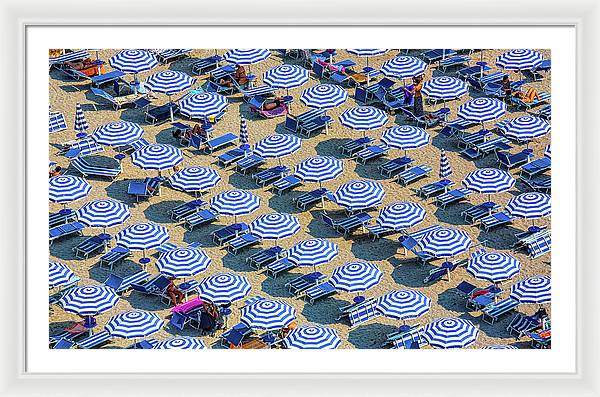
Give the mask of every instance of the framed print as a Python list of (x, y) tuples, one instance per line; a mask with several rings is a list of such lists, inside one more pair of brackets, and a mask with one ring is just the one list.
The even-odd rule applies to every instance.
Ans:
[[(438, 395), (444, 389), (503, 394), (503, 386), (532, 395), (551, 393), (598, 395), (593, 362), (597, 270), (589, 265), (596, 231), (593, 176), (597, 138), (588, 130), (595, 105), (593, 67), (597, 50), (589, 40), (598, 6), (584, 1), (575, 4), (547, 6), (548, 18), (523, 12), (526, 21), (515, 21), (508, 11), (516, 2), (498, 3), (492, 22), (476, 8), (421, 10), (374, 3), (364, 13), (322, 5), (318, 20), (296, 2), (277, 11), (260, 3), (222, 18), (216, 7), (207, 7), (196, 20), (147, 6), (120, 21), (96, 12), (85, 18), (57, 6), (42, 18), (23, 18), (29, 10), (8, 7), (6, 17), (19, 33), (7, 51), (19, 66), (7, 70), (13, 100), (5, 106), (18, 134), (6, 134), (7, 185), (5, 197), (7, 212), (5, 248), (7, 290), (5, 339), (16, 355), (2, 372), (6, 394), (39, 394), (45, 388), (68, 395), (60, 384), (71, 383), (99, 396), (134, 389), (151, 394), (198, 389), (222, 395), (257, 394), (393, 394), (400, 388), (422, 395)], [(400, 11), (398, 18), (369, 16), (372, 9)], [(182, 3), (190, 16), (199, 7)], [(49, 285), (49, 307), (46, 313), (45, 283)], [(60, 21), (52, 20), (58, 9), (65, 11)], [(44, 135), (48, 107), (49, 135)]]

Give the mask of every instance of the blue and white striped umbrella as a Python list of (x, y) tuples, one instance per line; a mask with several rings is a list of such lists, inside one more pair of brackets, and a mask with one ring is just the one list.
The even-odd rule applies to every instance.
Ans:
[(547, 145), (544, 152), (544, 156), (550, 159), (551, 157), (551, 144), (550, 144), (548, 145)]
[(168, 144), (151, 144), (134, 151), (131, 155), (131, 159), (133, 164), (143, 169), (158, 170), (163, 170), (171, 168), (183, 161), (183, 155), (180, 149)]
[(357, 210), (361, 209), (370, 208), (381, 204), (386, 192), (381, 183), (369, 180), (353, 180), (338, 187), (333, 196), (337, 204), (353, 210)]
[(78, 50), (80, 51), (75, 51), (58, 56), (53, 58), (49, 58), (49, 63), (51, 64), (68, 62), (81, 60), (90, 57), (90, 55), (87, 51), (83, 50)]
[(189, 118), (198, 119), (207, 119), (218, 115), (226, 109), (229, 103), (226, 97), (216, 93), (210, 92), (205, 93), (195, 93), (187, 95), (179, 102), (180, 110), (180, 114), (181, 114)]
[(482, 169), (478, 169), (467, 174), (462, 183), (465, 188), (480, 193), (488, 193), (486, 194), (499, 193), (505, 191), (513, 187), (516, 182), (510, 173), (506, 171), (494, 168), (484, 168)]
[(373, 56), (382, 55), (388, 52), (390, 50), (388, 49), (347, 49), (347, 52), (351, 54), (356, 55), (360, 57), (368, 57)]
[(268, 331), (282, 329), (288, 325), (296, 319), (296, 309), (283, 301), (277, 300), (264, 299), (246, 306), (241, 309), (241, 317), (240, 321), (245, 324), (250, 328), (255, 329), (262, 329)]
[(533, 192), (524, 193), (514, 197), (509, 200), (505, 208), (507, 212), (513, 216), (529, 219), (534, 219), (549, 216), (551, 213), (551, 196), (545, 193)]
[(547, 134), (551, 131), (551, 127), (549, 123), (542, 119), (534, 116), (521, 116), (513, 119), (502, 126), (502, 130), (506, 136), (521, 141), (528, 141), (532, 139), (540, 137)]
[(345, 110), (339, 117), (341, 124), (346, 127), (356, 130), (365, 131), (382, 127), (388, 122), (388, 116), (383, 110), (370, 106), (356, 106)]
[(289, 349), (334, 349), (338, 348), (342, 341), (334, 329), (320, 325), (305, 325), (296, 328), (289, 332), (283, 340), (285, 347)]
[(242, 190), (228, 190), (230, 191), (225, 191), (211, 198), (210, 202), (212, 208), (221, 214), (235, 216), (248, 214), (258, 209), (260, 205), (260, 198), (248, 191)]
[(395, 319), (404, 320), (415, 318), (423, 315), (429, 311), (431, 304), (431, 299), (419, 291), (413, 290), (394, 290), (378, 298), (376, 309), (385, 316)]
[(403, 79), (420, 75), (426, 72), (427, 66), (425, 62), (418, 58), (410, 56), (398, 56), (383, 63), (382, 67), (380, 69), (385, 76)]
[(263, 82), (273, 88), (280, 89), (288, 89), (300, 86), (309, 81), (309, 71), (300, 66), (284, 64), (267, 70), (264, 75)]
[(249, 142), (248, 126), (245, 117), (241, 116), (240, 117), (240, 126), (239, 143), (242, 145), (247, 145)]
[(288, 250), (288, 254), (287, 257), (290, 262), (298, 266), (313, 266), (313, 267), (327, 263), (334, 259), (338, 254), (338, 245), (326, 239), (307, 239), (296, 244)]
[(208, 190), (215, 187), (221, 179), (220, 175), (215, 169), (202, 167), (189, 167), (181, 170), (172, 175), (169, 179), (169, 182), (172, 187), (186, 192), (199, 192)]
[(82, 316), (93, 316), (106, 311), (117, 305), (119, 298), (114, 289), (106, 286), (94, 286), (90, 285), (71, 288), (60, 298), (59, 302), (65, 311), (76, 313)]
[(344, 172), (344, 165), (342, 161), (332, 156), (315, 156), (302, 161), (296, 166), (295, 175), (304, 181), (315, 182), (322, 182), (328, 180), (335, 179)]
[(185, 350), (190, 350), (205, 349), (207, 348), (205, 344), (201, 339), (183, 336), (178, 336), (180, 337), (175, 337), (159, 342), (155, 345), (154, 349), (162, 349)]
[(249, 65), (258, 63), (263, 61), (268, 58), (271, 54), (269, 50), (265, 49), (231, 49), (224, 54), (224, 59), (229, 62), (234, 64), (241, 65)]
[(142, 310), (133, 310), (126, 312), (120, 313), (110, 318), (105, 327), (110, 335), (128, 339), (135, 338), (142, 338), (158, 332), (164, 326), (164, 320), (154, 313)]
[(330, 282), (336, 289), (347, 292), (360, 292), (365, 291), (373, 287), (379, 283), (383, 277), (383, 273), (375, 264), (364, 262), (349, 262), (336, 268), (333, 272), (330, 278)]
[(476, 342), (479, 333), (479, 329), (475, 327), (471, 321), (458, 318), (438, 318), (425, 326), (423, 336), (431, 346), (444, 349), (453, 348), (464, 348)]
[(109, 60), (109, 64), (116, 69), (126, 73), (140, 73), (149, 70), (158, 65), (158, 62), (154, 54), (150, 52), (141, 50), (132, 49), (128, 50), (123, 50), (112, 56)]
[(452, 169), (444, 149), (441, 149), (440, 162), (440, 166), (439, 177), (442, 178), (448, 178), (451, 174), (452, 176)]
[(381, 137), (381, 141), (393, 148), (406, 150), (419, 148), (428, 144), (431, 140), (430, 135), (423, 129), (419, 127), (407, 125), (401, 125), (386, 129)]
[(467, 250), (471, 246), (472, 241), (469, 235), (465, 232), (461, 230), (452, 228), (440, 228), (426, 234), (421, 241), (420, 244), (423, 250), (424, 251), (436, 257), (451, 257)]
[(535, 276), (515, 283), (511, 288), (511, 292), (510, 297), (515, 299), (522, 303), (537, 303), (539, 304), (549, 302), (551, 301), (551, 280), (549, 276)]
[(300, 96), (300, 100), (306, 105), (310, 107), (324, 109), (330, 109), (342, 105), (347, 99), (348, 95), (347, 91), (338, 85), (330, 84), (318, 84), (318, 85), (305, 89)]
[(382, 208), (376, 222), (382, 227), (397, 230), (405, 229), (416, 225), (423, 221), (426, 215), (426, 211), (420, 204), (412, 202), (397, 202)]
[(163, 226), (150, 223), (139, 223), (127, 227), (116, 235), (117, 244), (131, 250), (144, 250), (158, 247), (168, 241), (169, 237), (168, 230)]
[(138, 140), (143, 136), (144, 131), (140, 125), (133, 122), (119, 121), (105, 124), (97, 128), (92, 135), (92, 137), (97, 143), (105, 145), (118, 146), (126, 145)]
[(254, 153), (265, 158), (279, 158), (290, 154), (300, 149), (302, 143), (302, 139), (289, 134), (273, 134), (262, 139), (255, 144)]
[(192, 277), (206, 270), (212, 263), (212, 259), (201, 248), (183, 247), (174, 249), (162, 254), (156, 263), (156, 266), (159, 272), (169, 277), (174, 277), (178, 278), (185, 277)]
[(468, 92), (468, 85), (463, 81), (454, 77), (444, 76), (435, 77), (427, 81), (423, 84), (422, 93), (433, 99), (450, 100), (459, 98)]
[(478, 99), (473, 99), (459, 106), (458, 111), (458, 116), (470, 121), (480, 123), (496, 119), (504, 115), (506, 111), (506, 107), (505, 103), (497, 99), (491, 98), (476, 98)]
[(264, 214), (259, 216), (249, 224), (249, 228), (252, 233), (264, 239), (278, 239), (288, 237), (293, 235), (299, 231), (301, 226), (298, 218), (292, 215), (284, 213), (271, 213), (269, 214)]
[(76, 105), (75, 119), (74, 126), (74, 130), (79, 133), (84, 133), (88, 130), (89, 126), (89, 125), (84, 115), (84, 113), (79, 102)]
[(58, 287), (64, 285), (69, 284), (75, 275), (73, 271), (66, 265), (62, 263), (58, 262), (49, 262), (49, 288)]
[(507, 70), (527, 70), (535, 67), (541, 63), (544, 59), (542, 55), (536, 51), (528, 49), (514, 49), (504, 53), (496, 58), (496, 65)]
[(251, 289), (251, 284), (245, 276), (234, 273), (218, 273), (205, 278), (199, 282), (198, 293), (200, 297), (218, 305), (229, 304), (244, 298), (248, 295)]
[(510, 345), (487, 345), (489, 346), (485, 346), (481, 348), (484, 349), (503, 350), (512, 349), (518, 349), (518, 347)]
[(144, 84), (146, 88), (154, 92), (164, 93), (170, 96), (176, 93), (186, 90), (193, 86), (196, 81), (197, 80), (182, 72), (171, 70), (165, 70), (156, 73), (147, 78)]
[(469, 261), (467, 267), (467, 271), (477, 278), (487, 280), (495, 283), (509, 279), (515, 276), (520, 270), (521, 265), (519, 260), (510, 255), (500, 252), (486, 252), (486, 253), (472, 257)]
[(88, 195), (92, 188), (92, 187), (84, 178), (68, 175), (63, 175), (59, 176), (56, 176), (49, 179), (49, 199), (50, 201), (62, 204), (80, 199)]
[(117, 226), (125, 222), (131, 215), (128, 207), (126, 204), (116, 200), (110, 199), (102, 199), (90, 202), (85, 204), (77, 210), (77, 217), (78, 221), (89, 227), (100, 227), (104, 228)]

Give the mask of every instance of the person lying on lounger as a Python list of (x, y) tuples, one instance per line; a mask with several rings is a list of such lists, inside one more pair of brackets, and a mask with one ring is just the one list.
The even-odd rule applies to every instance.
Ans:
[(516, 91), (512, 93), (513, 96), (518, 98), (522, 100), (523, 102), (528, 103), (534, 102), (536, 100), (541, 100), (541, 99), (538, 92), (535, 88), (531, 87), (530, 86), (525, 93), (522, 91)]
[(90, 58), (86, 58), (79, 62), (65, 62), (66, 64), (76, 70), (82, 70), (92, 66), (92, 61)]
[(57, 164), (54, 168), (49, 171), (49, 177), (59, 176), (62, 170), (62, 167), (58, 165)]
[(281, 97), (277, 97), (272, 100), (269, 100), (265, 102), (262, 106), (263, 110), (267, 111), (275, 109), (280, 107), (284, 105), (283, 98)]

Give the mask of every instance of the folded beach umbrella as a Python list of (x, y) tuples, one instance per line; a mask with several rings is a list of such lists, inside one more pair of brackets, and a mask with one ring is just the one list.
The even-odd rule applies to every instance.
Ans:
[(134, 151), (131, 155), (131, 159), (133, 164), (143, 169), (160, 171), (171, 168), (175, 166), (183, 161), (183, 155), (180, 149), (168, 144), (151, 144)]
[(144, 84), (148, 89), (154, 92), (164, 93), (169, 96), (188, 89), (196, 82), (196, 79), (191, 77), (185, 73), (173, 70), (165, 70), (156, 73), (147, 78)]
[(541, 54), (536, 51), (528, 49), (514, 49), (504, 53), (496, 58), (496, 66), (509, 70), (518, 70), (518, 71), (531, 69), (543, 62), (544, 58)]
[(143, 256), (146, 257), (146, 250), (158, 247), (168, 241), (169, 237), (168, 230), (163, 226), (150, 223), (139, 223), (130, 226), (119, 232), (116, 236), (116, 244), (132, 250), (143, 250)]
[(468, 85), (463, 81), (453, 77), (445, 76), (438, 76), (440, 77), (435, 77), (428, 80), (423, 84), (422, 93), (426, 95), (431, 99), (447, 101), (450, 100), (457, 99), (464, 95), (468, 92)]
[(271, 54), (268, 49), (231, 49), (224, 54), (224, 59), (229, 62), (233, 64), (242, 65), (250, 65), (258, 63), (263, 61), (268, 58)]
[(211, 117), (214, 117), (222, 113), (227, 107), (229, 103), (227, 98), (219, 94), (211, 92), (205, 93), (195, 93), (187, 95), (179, 102), (180, 110), (180, 114), (192, 119), (201, 119), (206, 120)]
[(381, 141), (385, 143), (390, 147), (404, 150), (406, 157), (407, 150), (419, 148), (428, 144), (431, 140), (430, 135), (423, 129), (419, 127), (407, 125), (402, 125), (400, 126), (395, 126), (387, 129), (382, 133)]
[(338, 254), (338, 245), (326, 239), (316, 239), (312, 239), (304, 240), (296, 244), (288, 250), (287, 258), (290, 262), (298, 266), (311, 266), (315, 267), (329, 262), (335, 258)]
[(242, 299), (248, 295), (251, 289), (251, 285), (245, 276), (234, 273), (218, 273), (205, 278), (199, 282), (198, 293), (201, 298), (209, 301), (217, 305), (231, 304), (231, 303)]
[(548, 145), (547, 145), (544, 152), (544, 156), (550, 159), (551, 157), (551, 144), (550, 144)]
[(296, 328), (290, 331), (283, 340), (285, 347), (289, 349), (336, 349), (341, 343), (341, 339), (336, 332), (336, 331), (328, 327), (317, 325), (305, 325)]
[(348, 95), (347, 91), (338, 85), (330, 84), (319, 84), (306, 89), (301, 93), (300, 100), (307, 106), (322, 109), (330, 109), (342, 105), (347, 99)]
[(57, 287), (69, 284), (76, 276), (72, 270), (66, 265), (62, 263), (58, 262), (49, 262), (49, 288)]
[(504, 115), (506, 111), (506, 107), (505, 103), (497, 99), (491, 98), (476, 98), (478, 99), (473, 99), (459, 106), (458, 111), (458, 116), (470, 121), (478, 123), (482, 123), (496, 119)]
[(425, 234), (420, 242), (422, 250), (436, 257), (441, 258), (451, 257), (467, 250), (471, 246), (472, 241), (469, 235), (465, 232), (461, 230), (452, 228), (441, 228)]
[(524, 193), (514, 197), (509, 200), (505, 208), (510, 215), (527, 219), (535, 219), (548, 216), (551, 214), (551, 196), (545, 193), (533, 192)]
[(551, 127), (549, 123), (539, 117), (531, 116), (521, 116), (512, 119), (501, 127), (501, 129), (507, 137), (520, 141), (529, 141), (547, 134), (551, 131)]
[(452, 173), (452, 169), (444, 149), (441, 149), (440, 162), (440, 166), (439, 177), (444, 179), (449, 177)]
[(399, 230), (405, 229), (416, 225), (423, 221), (426, 215), (426, 211), (420, 204), (412, 202), (397, 202), (382, 208), (377, 219), (377, 222), (381, 227), (390, 229)]
[(421, 75), (426, 71), (427, 65), (425, 62), (418, 58), (410, 56), (398, 56), (383, 63), (382, 67), (380, 69), (383, 74), (388, 77), (398, 78), (403, 79)]
[(342, 125), (349, 128), (365, 132), (368, 130), (379, 128), (385, 125), (388, 121), (388, 116), (383, 110), (370, 106), (356, 106), (345, 110), (339, 117), (339, 119)]
[(116, 146), (120, 146), (127, 145), (142, 138), (144, 131), (140, 125), (133, 122), (120, 121), (116, 122), (110, 122), (99, 127), (93, 132), (92, 137), (97, 143), (105, 145)]
[(301, 66), (285, 64), (270, 69), (266, 71), (263, 78), (263, 82), (273, 88), (280, 89), (285, 89), (289, 91), (290, 88), (298, 87), (308, 82), (310, 72)]
[(201, 339), (183, 336), (175, 337), (162, 341), (158, 342), (154, 347), (154, 349), (164, 349), (187, 350), (207, 349), (205, 343)]
[(510, 345), (490, 345), (482, 347), (482, 349), (490, 349), (499, 350), (514, 349), (518, 349), (518, 347)]
[(467, 174), (462, 183), (465, 188), (480, 193), (488, 193), (488, 201), (490, 201), (490, 194), (499, 193), (510, 189), (515, 185), (516, 181), (509, 172), (494, 168), (485, 168), (481, 169), (478, 169)]
[(221, 179), (219, 172), (211, 168), (201, 167), (189, 167), (181, 170), (172, 175), (169, 179), (170, 184), (173, 188), (188, 192), (201, 192), (206, 191), (215, 187)]
[(331, 156), (317, 156), (308, 158), (297, 164), (295, 171), (295, 175), (304, 181), (315, 182), (319, 182), (320, 186), (323, 181), (334, 179), (343, 173), (344, 169), (343, 161)]
[(79, 102), (76, 105), (75, 119), (74, 126), (74, 130), (79, 133), (84, 133), (88, 130), (89, 126), (88, 122), (85, 118), (84, 113)]
[(258, 216), (256, 219), (251, 222), (249, 226), (250, 232), (258, 236), (263, 239), (277, 239), (288, 237), (293, 235), (299, 231), (301, 226), (298, 218), (292, 215), (284, 213), (271, 213)]
[(266, 137), (257, 142), (254, 147), (254, 153), (265, 158), (278, 158), (281, 166), (281, 157), (291, 154), (300, 149), (302, 143), (302, 139), (289, 134), (274, 134)]
[(381, 183), (369, 180), (353, 180), (338, 187), (338, 188), (332, 196), (337, 204), (352, 210), (357, 210), (374, 207), (381, 204), (386, 192)]
[(425, 295), (422, 292), (414, 290), (394, 290), (377, 299), (376, 309), (385, 316), (393, 319), (404, 320), (415, 318), (423, 315), (429, 311), (431, 304), (431, 300)]
[(537, 303), (539, 304), (549, 302), (551, 301), (551, 280), (549, 276), (535, 276), (515, 283), (511, 288), (511, 292), (510, 297), (515, 299), (522, 303)]
[(59, 302), (65, 311), (76, 313), (82, 316), (94, 316), (110, 309), (116, 305), (119, 299), (114, 289), (106, 286), (91, 286), (86, 286), (74, 287), (68, 290), (59, 300)]
[(83, 198), (88, 195), (92, 188), (92, 187), (84, 178), (68, 175), (62, 175), (58, 176), (52, 177), (49, 180), (49, 200), (53, 202), (64, 204)]
[(123, 50), (112, 56), (109, 60), (109, 64), (114, 68), (123, 72), (136, 74), (142, 72), (147, 71), (158, 65), (158, 62), (154, 54), (148, 51), (133, 49)]
[(181, 247), (169, 251), (161, 255), (156, 263), (156, 266), (159, 272), (169, 277), (174, 277), (178, 278), (185, 277), (192, 277), (206, 270), (212, 264), (212, 259), (201, 248)]
[(363, 292), (373, 287), (379, 283), (383, 277), (383, 273), (375, 264), (364, 262), (349, 262), (336, 268), (333, 272), (330, 278), (330, 282), (336, 289), (347, 292)]
[(260, 329), (270, 331), (284, 328), (296, 319), (296, 309), (283, 301), (277, 300), (263, 299), (246, 306), (241, 309), (241, 317), (240, 321), (252, 329)]
[(495, 283), (509, 279), (515, 276), (520, 270), (521, 265), (519, 260), (510, 255), (500, 252), (487, 252), (480, 255), (473, 255), (470, 259), (467, 266), (467, 271), (475, 277), (481, 279), (487, 280)]
[(357, 56), (366, 58), (366, 66), (368, 69), (369, 65), (369, 59), (371, 56), (375, 56), (382, 55), (388, 52), (390, 50), (388, 49), (347, 49), (348, 54), (349, 53)]
[(146, 337), (159, 331), (164, 326), (164, 321), (157, 314), (142, 310), (133, 310), (126, 312), (120, 313), (110, 318), (105, 327), (111, 336), (115, 336), (128, 339), (135, 338), (141, 338)]
[(78, 221), (89, 227), (103, 227), (103, 233), (106, 234), (106, 228), (119, 225), (125, 222), (131, 215), (128, 207), (126, 204), (116, 200), (110, 199), (101, 199), (84, 204), (81, 208), (77, 210), (77, 217)]
[(458, 318), (438, 318), (425, 326), (423, 336), (431, 346), (444, 349), (453, 348), (464, 348), (476, 342), (478, 336), (479, 330), (475, 327), (471, 321)]
[(235, 217), (237, 223), (237, 216), (251, 213), (258, 209), (260, 205), (260, 198), (257, 196), (245, 190), (229, 190), (218, 194), (210, 200), (211, 207), (219, 213), (225, 215), (230, 215)]
[(240, 130), (239, 139), (240, 147), (244, 149), (248, 149), (250, 148), (248, 144), (249, 142), (249, 138), (248, 127), (247, 122), (244, 116), (240, 115)]

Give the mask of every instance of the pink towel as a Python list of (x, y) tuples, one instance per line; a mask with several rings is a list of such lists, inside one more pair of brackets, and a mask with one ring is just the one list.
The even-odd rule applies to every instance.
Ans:
[(171, 312), (185, 313), (197, 307), (202, 305), (203, 301), (198, 297), (197, 297), (185, 302), (180, 304), (176, 306), (171, 309)]

